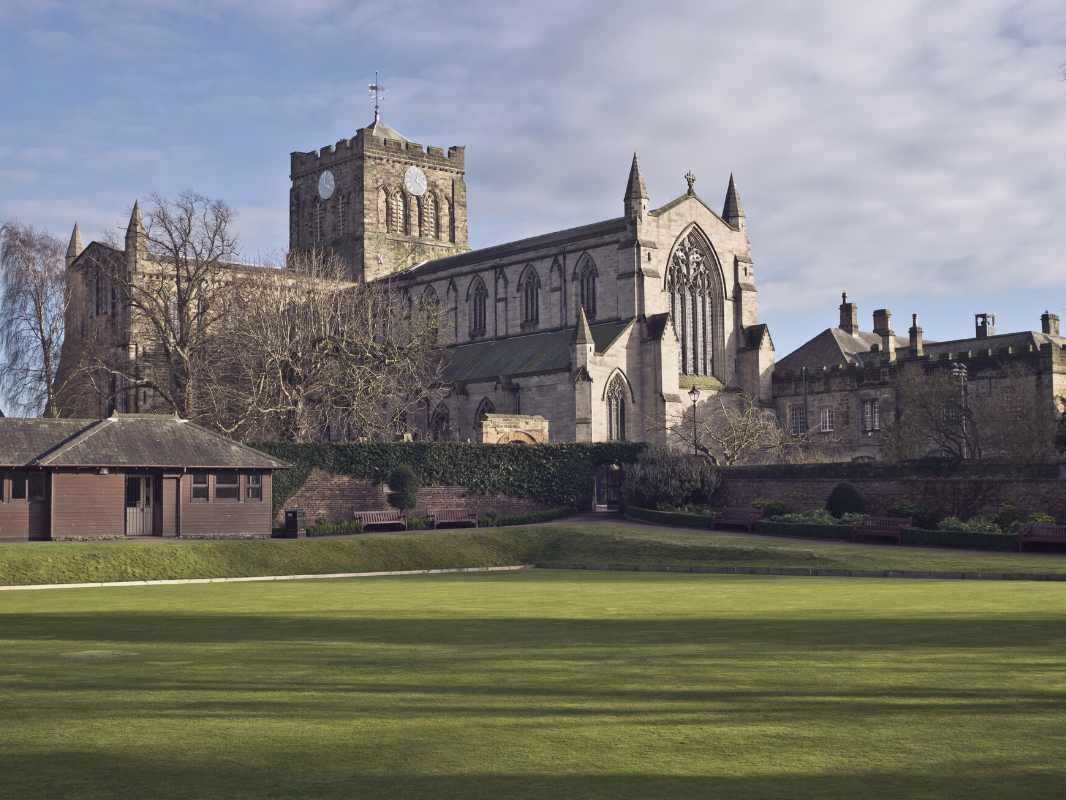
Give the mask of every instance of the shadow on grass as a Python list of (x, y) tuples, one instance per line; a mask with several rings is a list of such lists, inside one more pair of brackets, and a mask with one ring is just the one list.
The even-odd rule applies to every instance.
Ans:
[[(1006, 759), (998, 763), (993, 774), (981, 759), (966, 758), (944, 763), (944, 769), (875, 768), (860, 758), (839, 760), (837, 764), (806, 771), (796, 766), (769, 767), (764, 775), (736, 776), (709, 759), (691, 766), (692, 776), (648, 774), (647, 768), (635, 767), (630, 771), (597, 771), (595, 764), (569, 774), (556, 774), (553, 763), (525, 773), (499, 768), (490, 760), (457, 773), (421, 774), (419, 753), (407, 754), (408, 769), (382, 775), (376, 746), (351, 741), (318, 753), (297, 744), (278, 753), (250, 753), (235, 757), (227, 748), (215, 758), (191, 758), (180, 752), (128, 752), (109, 757), (64, 746), (47, 755), (18, 758), (0, 781), (11, 797), (178, 798), (365, 798), (373, 800), (416, 800), (439, 798), (470, 800), (538, 800), (568, 798), (579, 800), (626, 800), (638, 798), (761, 800), (823, 798), (1027, 798), (1031, 800), (1058, 797), (1057, 772)], [(33, 774), (33, 781), (17, 782), (12, 776)]]

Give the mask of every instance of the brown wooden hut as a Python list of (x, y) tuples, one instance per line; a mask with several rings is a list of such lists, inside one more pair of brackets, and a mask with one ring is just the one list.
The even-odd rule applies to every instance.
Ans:
[(141, 536), (268, 535), (271, 530), (272, 471), (291, 466), (185, 420), (167, 416), (118, 414), (102, 420), (0, 418), (0, 539), (32, 540)]

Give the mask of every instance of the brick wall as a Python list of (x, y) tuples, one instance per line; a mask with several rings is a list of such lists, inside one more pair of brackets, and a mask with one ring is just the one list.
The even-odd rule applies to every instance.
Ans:
[(745, 506), (758, 498), (780, 500), (796, 512), (823, 507), (833, 487), (840, 481), (848, 481), (862, 494), (868, 513), (880, 514), (897, 500), (907, 499), (933, 506), (945, 513), (953, 513), (952, 504), (971, 505), (973, 513), (994, 513), (1006, 503), (1014, 505), (1024, 514), (1039, 511), (1053, 515), (1058, 520), (1066, 520), (1066, 463), (1050, 462), (972, 462), (952, 467), (948, 465), (837, 464), (825, 465), (736, 467), (724, 469), (722, 486), (715, 500), (730, 505)]
[[(335, 522), (352, 519), (354, 510), (386, 510), (390, 508), (380, 485), (369, 480), (348, 475), (339, 475), (315, 468), (304, 485), (284, 506), (278, 520), (284, 520), (284, 511), (296, 508), (304, 509), (309, 523), (322, 514)], [(450, 486), (427, 486), (419, 489), (416, 508), (408, 516), (425, 516), (428, 507), (458, 507), (476, 510), (479, 516), (490, 510), (495, 510), (507, 515), (549, 510), (550, 506), (535, 500), (500, 495), (468, 494), (466, 487)]]

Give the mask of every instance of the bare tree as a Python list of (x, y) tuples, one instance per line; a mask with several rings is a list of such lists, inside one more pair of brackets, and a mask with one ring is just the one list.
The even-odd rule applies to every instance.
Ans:
[[(135, 206), (126, 238), (127, 260), (116, 258), (96, 265), (119, 298), (118, 324), (112, 319), (105, 336), (100, 320), (86, 335), (86, 369), (97, 377), (100, 394), (115, 393), (116, 379), (120, 386), (151, 394), (150, 409), (176, 412), (185, 418), (201, 420), (212, 411), (199, 395), (218, 376), (227, 316), (233, 304), (234, 272), (232, 261), (238, 254), (238, 240), (231, 228), (236, 213), (220, 200), (210, 200), (188, 189), (175, 200), (151, 194), (143, 219), (139, 206)], [(110, 377), (110, 382), (98, 380), (100, 375)]]
[(1037, 377), (1020, 364), (1007, 364), (994, 376), (984, 376), (965, 384), (948, 370), (906, 371), (896, 386), (898, 419), (886, 425), (884, 439), (886, 457), (895, 460), (923, 457), (935, 453), (959, 459), (999, 457), (1042, 458), (1051, 455), (1059, 413), (1050, 390), (1042, 390)]
[(0, 226), (0, 367), (0, 394), (12, 410), (31, 416), (59, 417), (62, 411), (61, 391), (64, 380), (59, 371), (68, 308), (75, 300), (76, 288), (67, 284), (63, 242), (54, 235), (14, 221), (9, 221)]
[(435, 349), (442, 311), (437, 303), (417, 307), (388, 283), (355, 284), (346, 282), (346, 266), (336, 255), (311, 249), (288, 256), (285, 268), (246, 273), (234, 283), (236, 300), (226, 334), (226, 348), (230, 356), (223, 371), (226, 380), (215, 383), (217, 415), (223, 427), (291, 441), (315, 441), (337, 433), (347, 438), (379, 436), (402, 432), (406, 415), (426, 402), (439, 382), (442, 355)]
[(763, 407), (758, 399), (742, 392), (719, 391), (694, 409), (690, 407), (683, 412), (667, 418), (665, 428), (669, 440), (689, 451), (695, 450), (707, 456), (715, 465), (730, 465), (775, 459), (792, 444), (773, 412)]

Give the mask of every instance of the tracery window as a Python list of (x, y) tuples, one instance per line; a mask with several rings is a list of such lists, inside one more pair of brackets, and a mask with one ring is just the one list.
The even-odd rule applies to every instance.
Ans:
[(438, 404), (431, 417), (429, 425), (429, 438), (435, 441), (446, 438), (450, 429), (450, 414), (446, 405), (442, 402)]
[(534, 269), (529, 269), (522, 284), (522, 288), (524, 299), (524, 308), (523, 321), (527, 323), (536, 323), (539, 319), (539, 290), (540, 286), (539, 277)]
[(614, 441), (622, 441), (626, 439), (626, 386), (624, 381), (620, 376), (616, 375), (609, 387), (606, 394), (608, 417), (608, 439)]
[(478, 276), (473, 290), (471, 316), (471, 332), (485, 332), (487, 328), (487, 301), (488, 293), (483, 281)]
[(424, 195), (421, 201), (421, 236), (424, 238), (438, 238), (437, 227), (436, 200), (433, 194), (430, 192)]
[(667, 274), (667, 289), (674, 328), (679, 342), (679, 372), (689, 375), (713, 375), (713, 337), (716, 321), (714, 283), (709, 269), (714, 263), (691, 232), (678, 245), (671, 258)]
[(488, 414), (494, 414), (495, 410), (493, 402), (487, 397), (484, 397), (478, 407), (475, 416), (475, 425), (479, 424), (486, 419)]
[(586, 259), (580, 273), (580, 289), (579, 302), (584, 309), (587, 317), (596, 318), (596, 279), (599, 273), (591, 259)]

